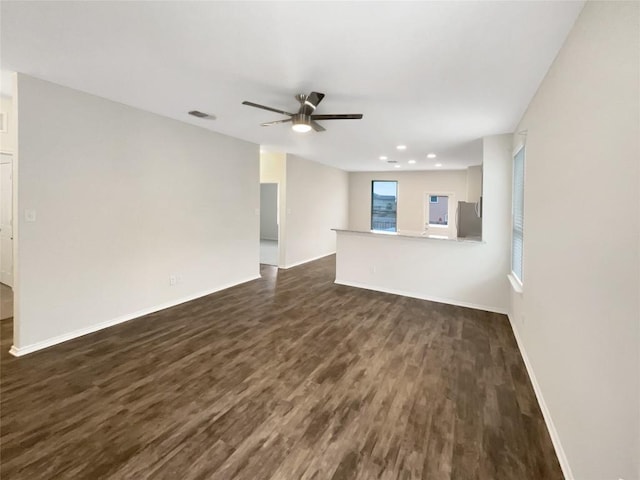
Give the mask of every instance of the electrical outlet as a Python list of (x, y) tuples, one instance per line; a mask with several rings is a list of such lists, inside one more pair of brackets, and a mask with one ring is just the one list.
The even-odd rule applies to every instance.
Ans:
[(177, 278), (176, 275), (170, 275), (169, 278), (169, 282), (170, 286), (175, 286), (177, 282)]

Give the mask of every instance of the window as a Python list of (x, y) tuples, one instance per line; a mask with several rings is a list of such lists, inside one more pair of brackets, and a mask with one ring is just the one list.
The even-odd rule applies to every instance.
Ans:
[(371, 229), (379, 231), (397, 232), (397, 181), (372, 181), (371, 208)]
[(523, 147), (514, 155), (513, 172), (512, 213), (512, 273), (522, 285), (523, 281), (523, 249), (524, 215), (524, 172), (525, 148)]
[(428, 226), (448, 226), (449, 222), (448, 212), (449, 204), (449, 197), (442, 195), (429, 195), (428, 216)]

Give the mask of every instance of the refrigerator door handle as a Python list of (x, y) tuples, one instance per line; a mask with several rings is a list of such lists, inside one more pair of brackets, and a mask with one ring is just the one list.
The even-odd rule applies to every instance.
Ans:
[(456, 210), (455, 220), (456, 230), (456, 237), (459, 237), (459, 216), (460, 206), (459, 204)]

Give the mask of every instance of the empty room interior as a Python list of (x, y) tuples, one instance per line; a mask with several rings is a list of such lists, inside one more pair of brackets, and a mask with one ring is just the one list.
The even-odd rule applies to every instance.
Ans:
[(640, 480), (640, 1), (465, 2), (291, 1), (4, 1), (0, 3), (0, 478), (6, 479), (423, 480)]

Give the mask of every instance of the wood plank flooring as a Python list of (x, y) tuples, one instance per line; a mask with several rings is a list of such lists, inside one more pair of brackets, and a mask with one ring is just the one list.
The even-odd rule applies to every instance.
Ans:
[(17, 359), (7, 354), (11, 341), (11, 321), (1, 322), (0, 476), (4, 479), (208, 479), (216, 480), (267, 479), (430, 479), (550, 480), (563, 478), (506, 316), (348, 287), (334, 285), (335, 256), (285, 271), (262, 267), (263, 278)]

